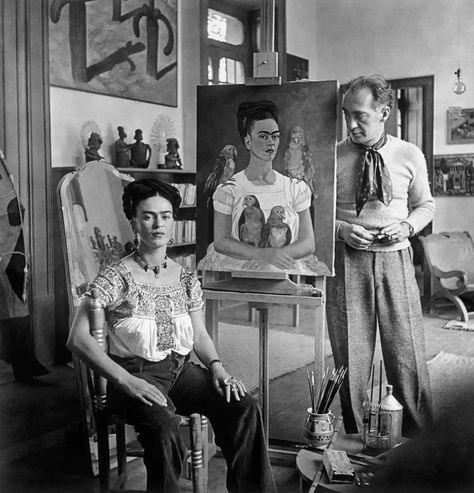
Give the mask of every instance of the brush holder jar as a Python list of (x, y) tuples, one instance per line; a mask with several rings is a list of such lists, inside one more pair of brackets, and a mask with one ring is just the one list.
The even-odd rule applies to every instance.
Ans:
[(392, 417), (390, 411), (382, 410), (378, 404), (369, 404), (364, 410), (364, 418), (363, 422), (364, 428), (363, 436), (364, 446), (364, 450), (368, 453), (376, 455), (392, 448)]
[(308, 408), (304, 428), (304, 435), (310, 447), (317, 448), (326, 447), (329, 443), (333, 435), (334, 431), (333, 423), (335, 418), (334, 414), (330, 411), (328, 413), (320, 414), (312, 412), (312, 407)]

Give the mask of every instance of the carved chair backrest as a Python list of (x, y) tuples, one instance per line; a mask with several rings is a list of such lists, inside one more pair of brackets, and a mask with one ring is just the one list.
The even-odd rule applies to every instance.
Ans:
[[(446, 272), (456, 270), (466, 273), (468, 283), (474, 283), (474, 242), (468, 232), (441, 232), (443, 233), (432, 234), (422, 238), (423, 245), (427, 261), (431, 270), (435, 267)], [(442, 279), (441, 284), (448, 289), (456, 289), (457, 285), (457, 277), (447, 279)]]
[(118, 172), (116, 168), (105, 163), (93, 161), (88, 163), (77, 171), (67, 174), (61, 181), (58, 188), (64, 242), (63, 249), (65, 257), (66, 277), (70, 307), (72, 316), (79, 305), (89, 285), (101, 268), (124, 256), (127, 249), (132, 243), (133, 237), (130, 226), (122, 211), (122, 203), (121, 199), (124, 186), (134, 178)]
[[(68, 293), (70, 322), (72, 322), (77, 309), (84, 297), (90, 283), (102, 268), (124, 256), (134, 240), (130, 226), (123, 213), (121, 199), (124, 186), (134, 179), (130, 176), (121, 173), (113, 166), (102, 162), (90, 161), (79, 169), (64, 176), (58, 186), (58, 194), (60, 209), (60, 222), (62, 234), (67, 288)], [(74, 358), (75, 371), (84, 425), (88, 437), (95, 435), (93, 401), (100, 409), (105, 403), (105, 380), (97, 375), (91, 373), (78, 358)], [(91, 302), (91, 333), (106, 351), (105, 326), (105, 314), (103, 309)], [(89, 440), (86, 436), (85, 447), (89, 449)]]

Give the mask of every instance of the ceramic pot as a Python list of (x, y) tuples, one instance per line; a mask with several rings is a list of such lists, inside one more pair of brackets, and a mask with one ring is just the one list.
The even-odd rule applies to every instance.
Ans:
[(327, 446), (331, 439), (334, 432), (333, 424), (335, 415), (330, 410), (328, 413), (322, 414), (313, 413), (312, 408), (308, 408), (304, 428), (304, 435), (310, 447), (318, 448)]

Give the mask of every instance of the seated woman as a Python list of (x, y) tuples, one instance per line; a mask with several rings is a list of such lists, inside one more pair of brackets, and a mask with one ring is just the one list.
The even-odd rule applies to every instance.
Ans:
[(214, 243), (209, 246), (205, 258), (199, 263), (199, 270), (263, 270), (273, 271), (284, 270), (290, 273), (311, 275), (329, 273), (326, 266), (313, 255), (315, 247), (314, 232), (309, 209), (311, 205), (312, 195), (310, 188), (304, 181), (286, 176), (273, 169), (273, 161), (277, 153), (280, 141), (280, 133), (278, 123), (278, 107), (271, 101), (241, 102), (237, 113), (238, 131), (249, 154), (249, 162), (244, 170), (236, 173), (225, 183), (217, 188), (213, 196), (214, 213)]
[[(108, 400), (112, 411), (120, 415), (126, 422), (135, 426), (144, 449), (144, 460), (147, 471), (147, 491), (172, 493), (179, 491), (178, 483), (185, 455), (185, 446), (178, 431), (179, 421), (176, 414), (202, 413), (208, 417), (214, 430), (216, 442), (221, 448), (227, 463), (227, 487), (230, 492), (274, 492), (275, 486), (267, 452), (260, 411), (256, 400), (246, 393), (243, 383), (229, 376), (218, 356), (214, 345), (205, 328), (201, 311), (203, 303), (200, 285), (196, 275), (167, 257), (166, 250), (174, 229), (174, 220), (182, 198), (174, 186), (151, 179), (143, 179), (128, 183), (123, 194), (123, 208), (136, 236), (136, 248), (133, 253), (101, 271), (89, 287), (100, 293), (99, 298), (108, 311), (109, 331), (109, 353), (105, 354), (90, 334), (88, 318), (88, 298), (83, 302), (74, 321), (67, 347), (108, 380)], [(206, 368), (188, 361), (192, 349)]]

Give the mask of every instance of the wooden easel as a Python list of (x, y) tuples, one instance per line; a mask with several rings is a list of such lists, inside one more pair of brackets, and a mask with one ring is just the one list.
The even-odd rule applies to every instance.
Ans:
[(312, 308), (314, 312), (314, 335), (315, 339), (314, 350), (314, 363), (315, 381), (320, 383), (324, 371), (325, 353), (325, 276), (316, 276), (313, 291), (304, 295), (298, 294), (299, 286), (288, 279), (258, 279), (257, 286), (255, 279), (242, 278), (237, 276), (222, 280), (215, 280), (215, 273), (203, 272), (203, 295), (206, 302), (206, 325), (217, 349), (218, 347), (218, 305), (220, 300), (230, 300), (244, 302), (252, 302), (259, 315), (259, 398), (265, 432), (268, 440), (269, 424), (269, 375), (268, 371), (269, 351), (269, 308), (273, 305), (297, 305)]
[(260, 45), (261, 51), (253, 54), (253, 77), (246, 78), (246, 85), (277, 85), (281, 84), (281, 78), (278, 74), (278, 53), (274, 51), (275, 15), (275, 0), (262, 0), (261, 26), (260, 33)]
[[(269, 308), (273, 305), (292, 305), (296, 313), (300, 305), (314, 309), (314, 331), (315, 341), (314, 350), (315, 354), (314, 365), (315, 382), (321, 382), (325, 364), (325, 276), (314, 275), (314, 290), (310, 293), (302, 293), (299, 285), (290, 280), (288, 274), (284, 272), (259, 276), (258, 272), (247, 273), (235, 272), (223, 279), (222, 273), (203, 271), (203, 295), (206, 302), (206, 325), (217, 348), (218, 344), (218, 311), (219, 301), (228, 300), (247, 302), (259, 313), (259, 397), (265, 431), (268, 438), (269, 432), (269, 376), (268, 371), (269, 349)], [(246, 86), (281, 85), (281, 78), (278, 74), (278, 53), (274, 51), (275, 13), (275, 0), (262, 0), (262, 8), (260, 41), (261, 51), (253, 54), (253, 76), (246, 79)], [(278, 447), (269, 449), (278, 452)]]

